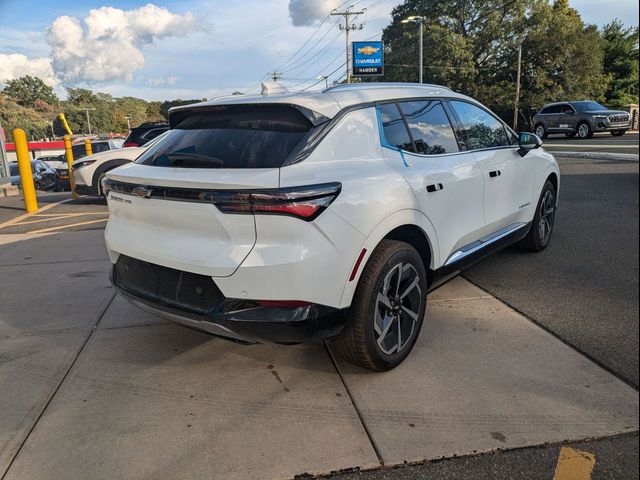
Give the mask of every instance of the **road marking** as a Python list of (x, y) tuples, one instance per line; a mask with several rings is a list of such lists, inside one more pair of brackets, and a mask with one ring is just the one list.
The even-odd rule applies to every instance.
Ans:
[(63, 203), (70, 201), (72, 199), (68, 199), (46, 205), (33, 213), (27, 213), (6, 222), (0, 224), (0, 229), (1, 229), (19, 222), (24, 219), (48, 210)]
[(94, 220), (65, 225), (58, 226), (27, 232), (29, 234), (37, 234), (46, 233), (59, 230), (63, 230), (69, 228), (99, 223), (103, 222), (107, 222), (108, 219), (104, 219)]
[(47, 222), (58, 220), (62, 220), (66, 219), (80, 216), (95, 215), (108, 215), (108, 212), (103, 212), (99, 213), (88, 213), (66, 214), (46, 216), (46, 218), (37, 219), (37, 220), (24, 221), (13, 225), (16, 226), (20, 226), (38, 223)]
[(553, 480), (591, 480), (592, 472), (596, 462), (595, 457), (592, 453), (578, 450), (568, 447), (562, 447), (560, 451)]
[(638, 147), (638, 144), (614, 145), (602, 144), (593, 145), (585, 144), (587, 145), (569, 144), (563, 144), (549, 143), (545, 145), (548, 149), (555, 147), (569, 148), (590, 149), (626, 149), (633, 149), (634, 147)]

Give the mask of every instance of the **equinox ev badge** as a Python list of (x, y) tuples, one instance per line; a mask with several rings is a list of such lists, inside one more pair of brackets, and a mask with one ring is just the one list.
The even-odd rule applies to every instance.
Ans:
[(131, 192), (132, 195), (145, 198), (149, 198), (150, 197), (153, 190), (150, 188), (141, 186), (137, 186), (132, 189)]

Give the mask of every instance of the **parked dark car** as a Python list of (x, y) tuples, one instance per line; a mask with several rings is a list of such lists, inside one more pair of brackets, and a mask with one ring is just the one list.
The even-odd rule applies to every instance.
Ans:
[(162, 122), (147, 122), (133, 128), (125, 140), (123, 147), (137, 147), (145, 145), (148, 142), (163, 133), (169, 130), (169, 126), (168, 123)]
[(550, 134), (564, 134), (568, 137), (591, 138), (594, 132), (609, 132), (615, 136), (622, 136), (630, 127), (630, 114), (624, 111), (610, 110), (595, 101), (574, 101), (572, 102), (559, 102), (546, 105), (537, 112), (533, 119), (534, 133), (541, 138), (545, 138)]
[[(62, 188), (59, 177), (55, 169), (40, 160), (33, 160), (31, 164), (35, 188), (38, 190), (47, 191), (60, 191)], [(19, 172), (19, 168), (17, 162), (9, 163), (9, 169), (11, 177), (11, 184), (17, 186), (21, 186), (21, 180)]]

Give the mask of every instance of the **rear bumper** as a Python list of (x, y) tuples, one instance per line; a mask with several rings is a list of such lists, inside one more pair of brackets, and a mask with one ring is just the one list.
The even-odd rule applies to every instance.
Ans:
[(204, 331), (219, 336), (250, 343), (262, 342), (285, 343), (316, 342), (338, 334), (343, 328), (346, 318), (345, 311), (323, 305), (309, 304), (300, 306), (264, 307), (253, 301), (230, 299), (221, 296), (213, 307), (206, 312), (189, 311), (188, 306), (181, 308), (177, 302), (152, 293), (132, 288), (119, 279), (115, 264), (110, 273), (110, 279), (119, 294), (135, 306), (148, 312), (182, 325)]

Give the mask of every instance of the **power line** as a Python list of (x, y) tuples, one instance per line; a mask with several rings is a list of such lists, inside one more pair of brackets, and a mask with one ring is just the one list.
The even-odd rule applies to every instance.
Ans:
[(358, 26), (355, 22), (350, 24), (350, 17), (354, 16), (355, 17), (364, 13), (367, 10), (355, 11), (351, 11), (349, 6), (345, 11), (341, 12), (337, 11), (337, 9), (333, 10), (329, 15), (334, 16), (342, 16), (344, 19), (344, 25), (339, 25), (340, 29), (345, 31), (345, 49), (346, 59), (345, 63), (346, 67), (347, 83), (350, 83), (351, 79), (350, 67), (349, 63), (350, 53), (349, 34), (351, 30), (360, 29), (364, 28), (362, 23)]

